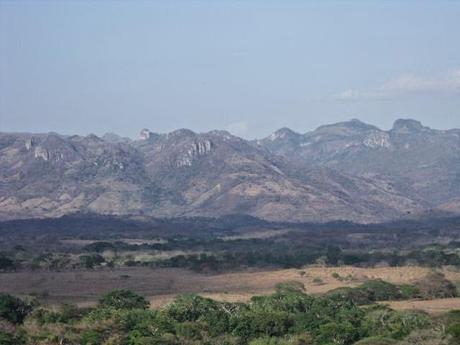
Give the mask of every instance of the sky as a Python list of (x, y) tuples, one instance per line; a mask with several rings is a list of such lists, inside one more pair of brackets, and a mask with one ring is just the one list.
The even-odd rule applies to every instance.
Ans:
[(179, 1), (0, 1), (0, 131), (31, 132), (57, 132), (65, 134), (115, 133), (135, 138), (143, 127), (162, 134), (183, 127), (199, 132), (222, 128), (245, 138), (262, 138), (282, 126), (304, 133), (322, 125), (356, 118), (388, 130), (396, 118), (414, 118), (435, 129), (460, 128), (460, 1), (255, 1)]

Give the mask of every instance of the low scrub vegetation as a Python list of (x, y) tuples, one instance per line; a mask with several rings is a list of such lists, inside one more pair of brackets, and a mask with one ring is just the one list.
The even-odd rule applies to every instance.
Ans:
[[(237, 303), (221, 302), (191, 294), (182, 295), (160, 310), (149, 309), (145, 298), (129, 290), (115, 290), (101, 297), (98, 304), (91, 308), (79, 308), (67, 305), (53, 311), (8, 295), (0, 295), (1, 314), (0, 331), (0, 344), (74, 345), (128, 345), (167, 344), (252, 345), (290, 344), (303, 345), (344, 345), (435, 344), (421, 341), (420, 338), (437, 339), (438, 344), (457, 344), (460, 337), (460, 313), (457, 311), (434, 317), (419, 311), (396, 311), (378, 304), (359, 308), (352, 295), (334, 292), (320, 297), (311, 296), (305, 293), (302, 284), (295, 282), (286, 282), (277, 286), (276, 292), (270, 295), (253, 297), (249, 303)], [(382, 281), (369, 281), (354, 290), (366, 291), (376, 300), (402, 296), (401, 288)], [(420, 341), (411, 343), (415, 338)]]

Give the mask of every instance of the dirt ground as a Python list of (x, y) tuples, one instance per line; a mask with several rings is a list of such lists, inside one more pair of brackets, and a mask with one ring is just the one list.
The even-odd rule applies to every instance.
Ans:
[[(131, 289), (149, 298), (153, 307), (159, 307), (169, 302), (178, 294), (190, 292), (224, 301), (247, 301), (254, 295), (267, 294), (273, 292), (277, 283), (296, 280), (302, 282), (305, 286), (307, 293), (318, 294), (343, 286), (355, 286), (367, 279), (381, 279), (394, 283), (410, 283), (425, 276), (430, 270), (426, 268), (409, 266), (394, 268), (387, 267), (377, 268), (335, 267), (326, 267), (310, 266), (302, 269), (286, 269), (280, 270), (250, 271), (210, 275), (200, 274), (182, 269), (167, 268), (161, 269), (153, 269), (142, 267), (80, 271), (44, 272), (45, 271), (28, 272), (0, 273), (0, 292), (11, 293), (21, 295), (35, 295), (45, 304), (75, 303), (84, 305), (94, 303), (101, 295), (110, 290), (122, 288)], [(460, 272), (452, 272), (444, 269), (447, 278), (455, 282), (460, 281)], [(333, 273), (339, 274), (339, 278), (334, 278)]]

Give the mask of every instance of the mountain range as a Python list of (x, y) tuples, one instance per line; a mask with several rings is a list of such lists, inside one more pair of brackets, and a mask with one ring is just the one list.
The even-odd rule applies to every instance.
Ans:
[(420, 214), (430, 210), (452, 214), (460, 214), (460, 129), (442, 130), (431, 129), (414, 120), (400, 118), (388, 132), (357, 120), (322, 126), (303, 135), (284, 127), (264, 139), (249, 141), (232, 135), (224, 130), (198, 133), (183, 128), (167, 134), (158, 134), (144, 128), (136, 141), (115, 134), (79, 136), (75, 135), (16, 133), (0, 133), (0, 219), (57, 217), (78, 212), (104, 214), (162, 217), (181, 217), (198, 216), (215, 217), (233, 214), (245, 214), (269, 220), (304, 222), (321, 222), (335, 220), (347, 220), (364, 223), (385, 221)]

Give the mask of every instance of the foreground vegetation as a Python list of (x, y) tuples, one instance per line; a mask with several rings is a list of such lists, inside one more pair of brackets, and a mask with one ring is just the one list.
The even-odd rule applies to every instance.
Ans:
[[(310, 345), (354, 344), (359, 345), (412, 344), (429, 345), (458, 344), (460, 340), (460, 311), (452, 311), (443, 315), (432, 316), (420, 311), (396, 311), (382, 305), (375, 304), (359, 307), (351, 297), (338, 293), (315, 297), (304, 293), (302, 283), (288, 282), (277, 286), (276, 292), (268, 296), (255, 296), (248, 304), (221, 302), (191, 294), (178, 296), (174, 302), (159, 310), (148, 309), (148, 302), (142, 297), (128, 290), (115, 290), (103, 296), (94, 308), (79, 308), (69, 305), (63, 305), (57, 310), (46, 309), (30, 301), (25, 301), (9, 295), (0, 295), (0, 345), (32, 344), (131, 345), (164, 344), (241, 344), (257, 345), (286, 344)], [(400, 293), (402, 288), (383, 282), (371, 282), (358, 288), (369, 291), (375, 299), (387, 298)]]
[[(321, 224), (270, 224), (254, 219), (232, 219), (209, 220), (198, 219), (172, 220), (167, 222), (84, 218), (0, 222), (0, 290), (13, 294), (28, 282), (48, 279), (54, 288), (51, 293), (45, 290), (23, 289), (21, 298), (6, 294), (0, 295), (0, 345), (148, 345), (152, 344), (267, 345), (416, 345), (451, 345), (460, 343), (460, 311), (431, 315), (421, 311), (393, 310), (381, 303), (385, 301), (426, 300), (458, 297), (456, 274), (460, 267), (460, 219), (455, 219), (376, 225), (359, 225), (347, 223)], [(106, 291), (108, 281), (114, 289), (125, 285), (136, 291), (138, 283), (148, 281), (141, 290), (175, 294), (187, 291), (177, 284), (176, 276), (162, 275), (157, 271), (175, 271), (167, 274), (182, 274), (184, 283), (205, 282), (195, 289), (196, 293), (219, 291), (223, 284), (228, 288), (230, 275), (220, 273), (231, 271), (249, 272), (250, 279), (262, 269), (293, 268), (295, 278), (314, 286), (324, 284), (321, 278), (310, 272), (309, 264), (338, 271), (327, 275), (333, 289), (319, 296), (306, 293), (301, 282), (282, 283), (272, 295), (252, 297), (247, 303), (219, 301), (192, 294), (181, 295), (160, 309), (150, 309), (147, 299), (129, 290), (115, 290), (103, 296), (95, 306), (85, 308), (67, 304), (52, 308), (42, 303), (54, 295), (60, 304), (70, 284), (80, 291), (89, 286), (93, 297)], [(361, 267), (393, 267), (418, 265), (431, 274), (424, 278), (395, 280), (398, 284), (341, 273), (342, 265)], [(205, 284), (212, 281), (219, 273), (225, 280), (216, 288)], [(73, 276), (62, 284), (52, 279)], [(272, 290), (274, 283), (267, 284), (263, 293)], [(23, 279), (19, 284), (6, 284), (12, 280)], [(441, 272), (454, 277), (451, 283)], [(40, 299), (29, 298), (31, 294)]]

